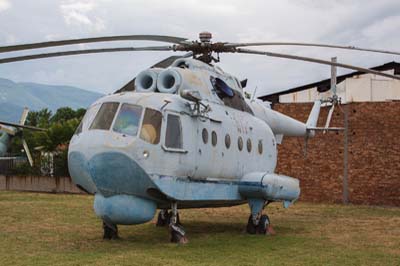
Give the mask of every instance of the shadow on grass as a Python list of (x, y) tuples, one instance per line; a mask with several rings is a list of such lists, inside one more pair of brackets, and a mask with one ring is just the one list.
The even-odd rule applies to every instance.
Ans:
[[(245, 228), (247, 223), (233, 223), (211, 222), (199, 221), (201, 222), (189, 222), (183, 223), (183, 225), (187, 235), (191, 241), (200, 241), (211, 238), (218, 240), (219, 239), (239, 239), (247, 238), (252, 239), (266, 237), (261, 235), (256, 236), (247, 234)], [(123, 226), (120, 230), (120, 239), (116, 240), (104, 240), (104, 242), (114, 243), (118, 246), (118, 243), (133, 243), (147, 246), (151, 245), (168, 244), (170, 236), (168, 227), (157, 227), (151, 223), (138, 226)], [(307, 231), (305, 228), (301, 227), (279, 226), (275, 226), (276, 235), (272, 237), (277, 239), (284, 238), (301, 235)], [(102, 238), (102, 231), (99, 227), (99, 238), (93, 239), (96, 243)]]

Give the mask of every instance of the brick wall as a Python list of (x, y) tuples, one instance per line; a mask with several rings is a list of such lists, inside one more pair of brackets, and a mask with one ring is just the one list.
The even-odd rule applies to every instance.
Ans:
[[(344, 127), (344, 109), (348, 108), (348, 184), (349, 202), (355, 204), (388, 205), (400, 206), (400, 102), (369, 102), (367, 103), (353, 103), (341, 106), (342, 111), (336, 108), (332, 119), (331, 126)], [(304, 139), (285, 137), (279, 148), (279, 155), (277, 172), (299, 178), (302, 190), (301, 200), (316, 202), (333, 202), (340, 203), (343, 199), (344, 132), (331, 132), (326, 134), (318, 133), (316, 137), (308, 140), (307, 157), (304, 157)], [(302, 121), (306, 121), (313, 104), (305, 104), (275, 104), (274, 109)], [(328, 112), (328, 108), (323, 108), (320, 115), (319, 126), (323, 126)]]

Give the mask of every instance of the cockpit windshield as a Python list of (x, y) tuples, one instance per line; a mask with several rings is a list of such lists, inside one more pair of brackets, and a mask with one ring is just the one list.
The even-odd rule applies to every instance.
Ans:
[(142, 107), (130, 104), (129, 104), (124, 103), (121, 107), (113, 127), (113, 131), (132, 136), (136, 136), (138, 131), (140, 121), (142, 112)]
[(90, 127), (90, 129), (96, 129), (109, 130), (113, 121), (114, 117), (119, 105), (119, 103), (115, 102), (105, 102), (107, 103), (103, 103), (95, 118)]

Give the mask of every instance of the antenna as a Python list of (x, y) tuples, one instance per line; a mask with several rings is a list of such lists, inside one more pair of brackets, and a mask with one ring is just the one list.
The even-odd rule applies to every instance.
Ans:
[(250, 101), (252, 101), (250, 102), (254, 101), (255, 95), (256, 95), (257, 87), (257, 85), (254, 90)]

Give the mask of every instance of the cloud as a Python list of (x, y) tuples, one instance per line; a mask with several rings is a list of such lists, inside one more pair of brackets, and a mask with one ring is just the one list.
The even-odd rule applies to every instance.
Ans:
[(70, 26), (77, 26), (82, 27), (80, 26), (86, 27), (93, 31), (98, 32), (105, 30), (105, 24), (103, 20), (95, 16), (90, 16), (91, 11), (95, 9), (96, 5), (96, 1), (68, 1), (60, 5), (61, 12), (63, 16), (65, 23)]
[(0, 0), (0, 12), (8, 9), (11, 7), (11, 3), (7, 0)]

